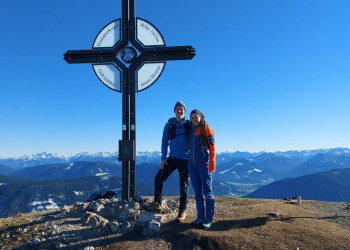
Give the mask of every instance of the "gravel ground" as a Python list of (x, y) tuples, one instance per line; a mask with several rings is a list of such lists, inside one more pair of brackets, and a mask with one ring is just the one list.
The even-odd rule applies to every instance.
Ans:
[[(193, 197), (190, 197), (187, 212), (187, 217), (184, 223), (179, 224), (174, 221), (163, 223), (159, 232), (146, 236), (137, 228), (129, 232), (123, 233), (112, 233), (104, 228), (92, 228), (82, 218), (82, 214), (78, 211), (62, 213), (58, 210), (54, 210), (33, 214), (20, 214), (14, 217), (4, 219), (0, 219), (0, 249), (11, 249), (16, 247), (20, 249), (53, 249), (57, 248), (68, 249), (106, 249), (110, 248), (115, 249), (298, 249), (350, 249), (350, 203), (345, 203), (310, 201), (303, 201), (302, 205), (295, 205), (283, 200), (246, 199), (225, 197), (216, 197), (214, 223), (209, 230), (191, 228), (190, 222), (196, 218), (196, 211)], [(177, 199), (177, 197), (164, 197), (168, 199)]]

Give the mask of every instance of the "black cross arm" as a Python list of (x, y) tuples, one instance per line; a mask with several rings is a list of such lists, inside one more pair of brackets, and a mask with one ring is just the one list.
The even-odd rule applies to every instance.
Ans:
[(96, 50), (68, 50), (64, 55), (64, 60), (68, 63), (70, 64), (75, 63), (97, 63), (112, 62), (116, 59), (116, 54), (114, 49), (100, 49)]
[(143, 61), (159, 61), (180, 60), (191, 60), (196, 54), (196, 50), (191, 46), (176, 46), (172, 47), (161, 47), (147, 48), (143, 48), (141, 56)]

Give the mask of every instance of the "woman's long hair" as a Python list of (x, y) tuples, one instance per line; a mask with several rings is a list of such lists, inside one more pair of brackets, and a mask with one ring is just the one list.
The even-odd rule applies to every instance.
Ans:
[(201, 116), (200, 126), (202, 127), (206, 125), (205, 117), (204, 113), (200, 110), (197, 110), (201, 113), (202, 118)]
[(205, 116), (201, 110), (199, 110), (202, 116), (200, 123), (200, 132), (201, 136), (200, 138), (200, 142), (202, 146), (209, 146), (207, 139), (207, 122), (205, 120)]

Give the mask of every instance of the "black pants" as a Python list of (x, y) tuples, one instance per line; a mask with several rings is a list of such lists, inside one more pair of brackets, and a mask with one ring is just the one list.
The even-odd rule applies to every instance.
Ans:
[(172, 173), (176, 169), (178, 169), (180, 181), (180, 202), (179, 211), (187, 209), (188, 193), (188, 184), (189, 180), (188, 167), (188, 162), (184, 159), (180, 159), (172, 157), (168, 157), (167, 161), (168, 165), (164, 165), (164, 168), (159, 170), (155, 178), (155, 182), (154, 201), (161, 204), (163, 187), (163, 184)]

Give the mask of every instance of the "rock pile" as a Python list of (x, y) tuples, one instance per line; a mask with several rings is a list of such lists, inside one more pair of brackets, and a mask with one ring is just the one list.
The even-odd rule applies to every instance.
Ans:
[(117, 198), (112, 199), (101, 199), (93, 201), (89, 203), (78, 203), (72, 206), (66, 206), (61, 209), (61, 213), (66, 213), (77, 212), (82, 214), (82, 220), (92, 228), (108, 231), (114, 233), (118, 233), (122, 234), (130, 231), (136, 228), (141, 229), (144, 235), (150, 235), (161, 230), (160, 229), (161, 223), (165, 223), (175, 219), (178, 213), (178, 202), (173, 200), (163, 200), (162, 211), (159, 215), (152, 212), (143, 210), (139, 203), (132, 201), (128, 202)]
[(129, 202), (117, 198), (111, 199), (101, 199), (90, 202), (82, 203), (76, 203), (75, 205), (65, 206), (59, 210), (53, 210), (45, 216), (42, 217), (43, 228), (34, 230), (38, 232), (37, 236), (33, 237), (27, 242), (26, 246), (19, 246), (18, 249), (35, 247), (46, 248), (44, 247), (54, 248), (75, 247), (87, 245), (91, 239), (97, 240), (100, 238), (117, 237), (134, 230), (134, 231), (142, 234), (148, 236), (160, 231), (161, 224), (174, 220), (178, 214), (178, 201), (172, 200), (163, 200), (161, 213), (157, 214), (143, 209), (138, 202), (131, 201)]

